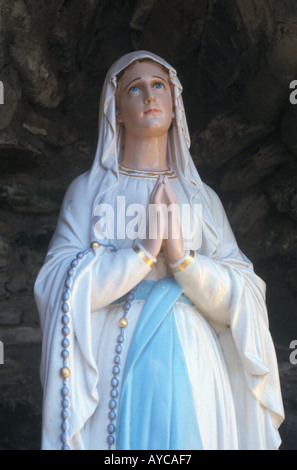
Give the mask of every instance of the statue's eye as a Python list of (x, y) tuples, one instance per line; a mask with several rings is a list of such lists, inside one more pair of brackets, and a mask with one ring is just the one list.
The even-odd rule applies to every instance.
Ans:
[(165, 87), (164, 86), (161, 82), (157, 82), (155, 85), (156, 90), (157, 89), (161, 89)]
[(129, 89), (129, 93), (130, 92), (134, 93), (138, 91), (140, 89), (136, 86), (133, 86)]

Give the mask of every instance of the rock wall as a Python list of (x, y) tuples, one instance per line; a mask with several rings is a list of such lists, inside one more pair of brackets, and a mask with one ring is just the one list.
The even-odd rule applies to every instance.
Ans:
[(290, 83), (297, 78), (297, 5), (295, 0), (77, 0), (0, 0), (0, 79), (4, 87), (4, 103), (0, 106), (0, 339), (4, 345), (4, 365), (0, 365), (0, 449), (36, 449), (40, 448), (41, 390), (38, 371), (41, 347), (41, 331), (32, 293), (33, 285), (55, 227), (61, 202), (68, 184), (91, 165), (96, 146), (99, 97), (105, 73), (116, 58), (134, 49), (146, 49), (161, 55), (176, 67), (184, 88), (184, 98), (192, 141), (192, 154), (202, 178), (220, 194), (241, 249), (254, 261), (256, 271), (266, 280), (271, 329), (277, 348), (287, 419), (282, 428), (283, 449), (295, 449), (297, 406), (295, 389), (297, 368), (289, 362), (290, 341), (297, 339), (297, 180), (296, 176), (297, 142), (296, 124), (297, 108), (290, 101)]

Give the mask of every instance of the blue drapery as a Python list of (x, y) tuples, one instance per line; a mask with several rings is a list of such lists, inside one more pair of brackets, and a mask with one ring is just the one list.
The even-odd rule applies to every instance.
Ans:
[(183, 350), (179, 337), (172, 307), (176, 301), (190, 303), (182, 293), (182, 289), (173, 278), (165, 278), (148, 284), (144, 281), (139, 286), (137, 292), (137, 298), (146, 299), (128, 353), (123, 379), (119, 408), (117, 430), (117, 450), (202, 450), (202, 444), (193, 402), (192, 391), (190, 384)]

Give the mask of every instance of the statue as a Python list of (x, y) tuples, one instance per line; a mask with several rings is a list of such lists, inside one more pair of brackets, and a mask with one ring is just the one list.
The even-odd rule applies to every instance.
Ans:
[[(42, 449), (173, 450), (193, 450), (278, 449), (280, 445), (279, 427), (284, 418), (275, 351), (269, 330), (265, 300), (265, 284), (254, 272), (252, 264), (239, 249), (218, 196), (202, 182), (189, 153), (190, 142), (181, 93), (182, 88), (174, 69), (160, 57), (144, 50), (124, 55), (109, 70), (102, 90), (99, 121), (99, 137), (96, 155), (90, 171), (78, 177), (70, 186), (65, 196), (57, 226), (44, 264), (35, 283), (35, 295), (43, 331), (41, 375), (44, 392)], [(193, 231), (182, 223), (181, 209), (186, 208), (185, 221), (191, 220)]]

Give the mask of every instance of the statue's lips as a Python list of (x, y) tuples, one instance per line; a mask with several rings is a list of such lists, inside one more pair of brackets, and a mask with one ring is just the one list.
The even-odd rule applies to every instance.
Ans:
[(155, 108), (151, 108), (147, 109), (144, 113), (144, 114), (159, 113), (160, 111), (159, 109)]

